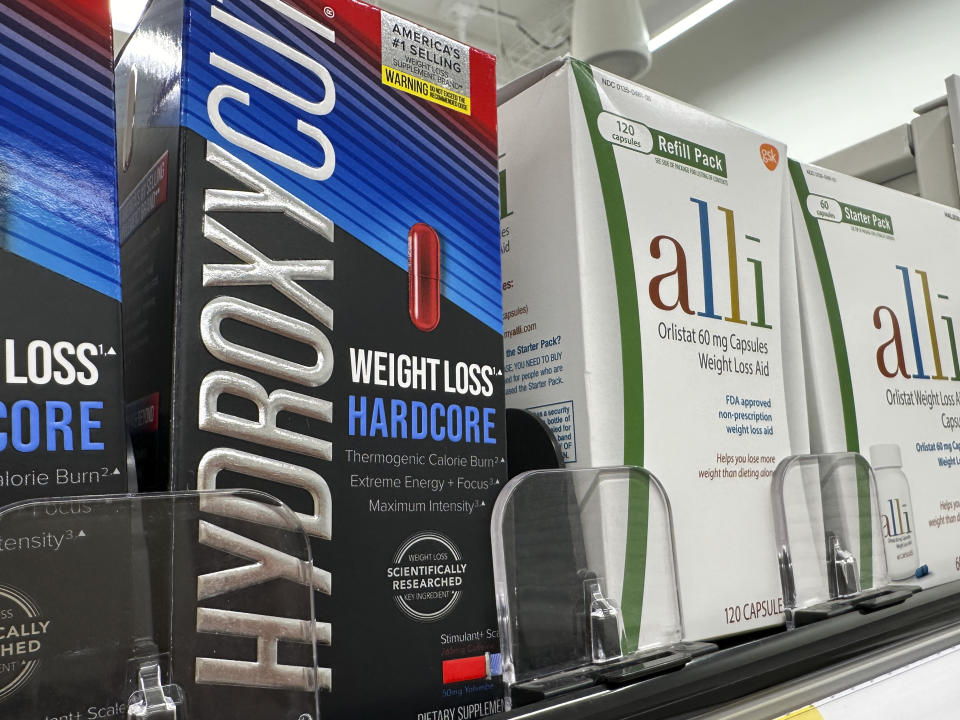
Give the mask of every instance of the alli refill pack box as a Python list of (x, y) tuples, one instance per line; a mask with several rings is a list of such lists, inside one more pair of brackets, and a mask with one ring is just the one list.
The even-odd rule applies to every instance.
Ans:
[[(874, 519), (865, 500), (858, 503), (869, 522), (880, 522), (888, 577), (894, 582), (921, 580), (921, 584), (937, 584), (958, 578), (957, 549), (960, 544), (960, 494), (956, 489), (960, 463), (960, 369), (956, 332), (960, 309), (960, 286), (955, 269), (960, 258), (960, 214), (954, 209), (821, 168), (791, 161), (793, 207), (811, 424), (811, 447), (818, 452), (859, 451), (873, 466), (881, 515)], [(855, 549), (862, 585), (869, 588), (878, 573), (868, 548)]]
[(0, 102), (0, 718), (120, 717), (125, 710), (122, 678), (130, 628), (122, 606), (129, 578), (129, 557), (116, 549), (128, 547), (126, 516), (117, 512), (106, 526), (90, 522), (90, 495), (127, 492), (126, 453), (122, 395), (120, 258), (117, 231), (112, 32), (108, 0), (6, 0), (0, 4), (2, 86)]
[[(507, 405), (536, 411), (554, 431), (571, 467), (634, 465), (646, 468), (663, 483), (673, 509), (682, 611), (687, 639), (716, 637), (778, 624), (784, 621), (770, 504), (770, 480), (777, 463), (792, 452), (791, 431), (801, 443), (805, 434), (798, 322), (789, 231), (784, 147), (774, 141), (569, 58), (501, 90), (502, 237)], [(646, 578), (642, 547), (627, 550), (622, 562), (603, 571), (612, 597), (624, 615), (628, 643), (634, 642), (644, 603), (656, 595), (657, 579)], [(648, 497), (631, 497), (626, 485), (602, 497), (632, 526), (631, 513), (647, 513)], [(802, 395), (788, 407), (788, 386)]]
[[(252, 718), (300, 718), (291, 705), (279, 715), (268, 713), (270, 693), (299, 691), (305, 699), (319, 687), (324, 718), (483, 716), (502, 708), (489, 533), (493, 500), (505, 480), (498, 168), (494, 57), (354, 0), (153, 0), (117, 61), (122, 276), (129, 309), (125, 314), (128, 415), (139, 472), (153, 486), (179, 489), (248, 488), (271, 493), (297, 512), (312, 542), (314, 568), (309, 572), (246, 573), (258, 552), (247, 537), (197, 535), (213, 559), (247, 578), (197, 600), (198, 578), (174, 564), (172, 589), (187, 599), (174, 615), (174, 637), (193, 637), (174, 653), (174, 676), (189, 678), (192, 713), (221, 715), (225, 706)], [(299, 665), (295, 638), (281, 636), (278, 655), (269, 652), (279, 611), (266, 601), (269, 583), (312, 584), (319, 626), (316, 673)], [(198, 621), (198, 612), (241, 604), (248, 617), (220, 632)]]

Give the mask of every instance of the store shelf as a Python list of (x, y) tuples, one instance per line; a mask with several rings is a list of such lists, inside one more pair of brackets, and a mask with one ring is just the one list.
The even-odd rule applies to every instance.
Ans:
[[(799, 709), (815, 707), (818, 714), (791, 716), (791, 720), (811, 720), (815, 718), (853, 720), (874, 720), (881, 709), (886, 717), (937, 717), (937, 709), (960, 699), (960, 689), (955, 682), (948, 688), (941, 680), (946, 676), (956, 677), (960, 660), (960, 627), (954, 627), (898, 644), (894, 647), (885, 647), (852, 660), (829, 667), (823, 670), (695, 716), (690, 720), (770, 720)], [(920, 710), (924, 703), (929, 710), (925, 713)]]
[(901, 605), (867, 614), (852, 613), (728, 649), (694, 661), (680, 671), (616, 690), (591, 690), (567, 697), (521, 708), (498, 717), (537, 720), (560, 720), (588, 718), (595, 720), (655, 720), (663, 718), (772, 718), (923, 657), (960, 643), (960, 582), (954, 582), (920, 592)]

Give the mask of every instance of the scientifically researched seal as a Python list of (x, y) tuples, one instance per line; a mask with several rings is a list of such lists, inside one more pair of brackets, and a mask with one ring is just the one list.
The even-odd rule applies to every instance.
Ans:
[(0, 704), (27, 684), (39, 666), (41, 654), (47, 634), (51, 627), (51, 621), (43, 618), (40, 609), (33, 600), (20, 591), (10, 586), (0, 585)]

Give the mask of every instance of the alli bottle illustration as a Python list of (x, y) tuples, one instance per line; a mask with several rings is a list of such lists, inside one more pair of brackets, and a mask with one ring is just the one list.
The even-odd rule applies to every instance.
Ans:
[(914, 577), (919, 565), (919, 560), (914, 532), (913, 508), (907, 479), (902, 470), (901, 450), (897, 444), (878, 444), (870, 447), (870, 458), (875, 474), (880, 510), (880, 515), (888, 572), (891, 579), (902, 580)]

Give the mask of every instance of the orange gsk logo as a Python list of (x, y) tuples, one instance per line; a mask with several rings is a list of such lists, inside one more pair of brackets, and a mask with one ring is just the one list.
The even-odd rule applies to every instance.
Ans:
[(779, 164), (780, 158), (778, 149), (772, 145), (767, 143), (765, 143), (760, 146), (760, 156), (765, 166), (771, 171), (775, 170)]

